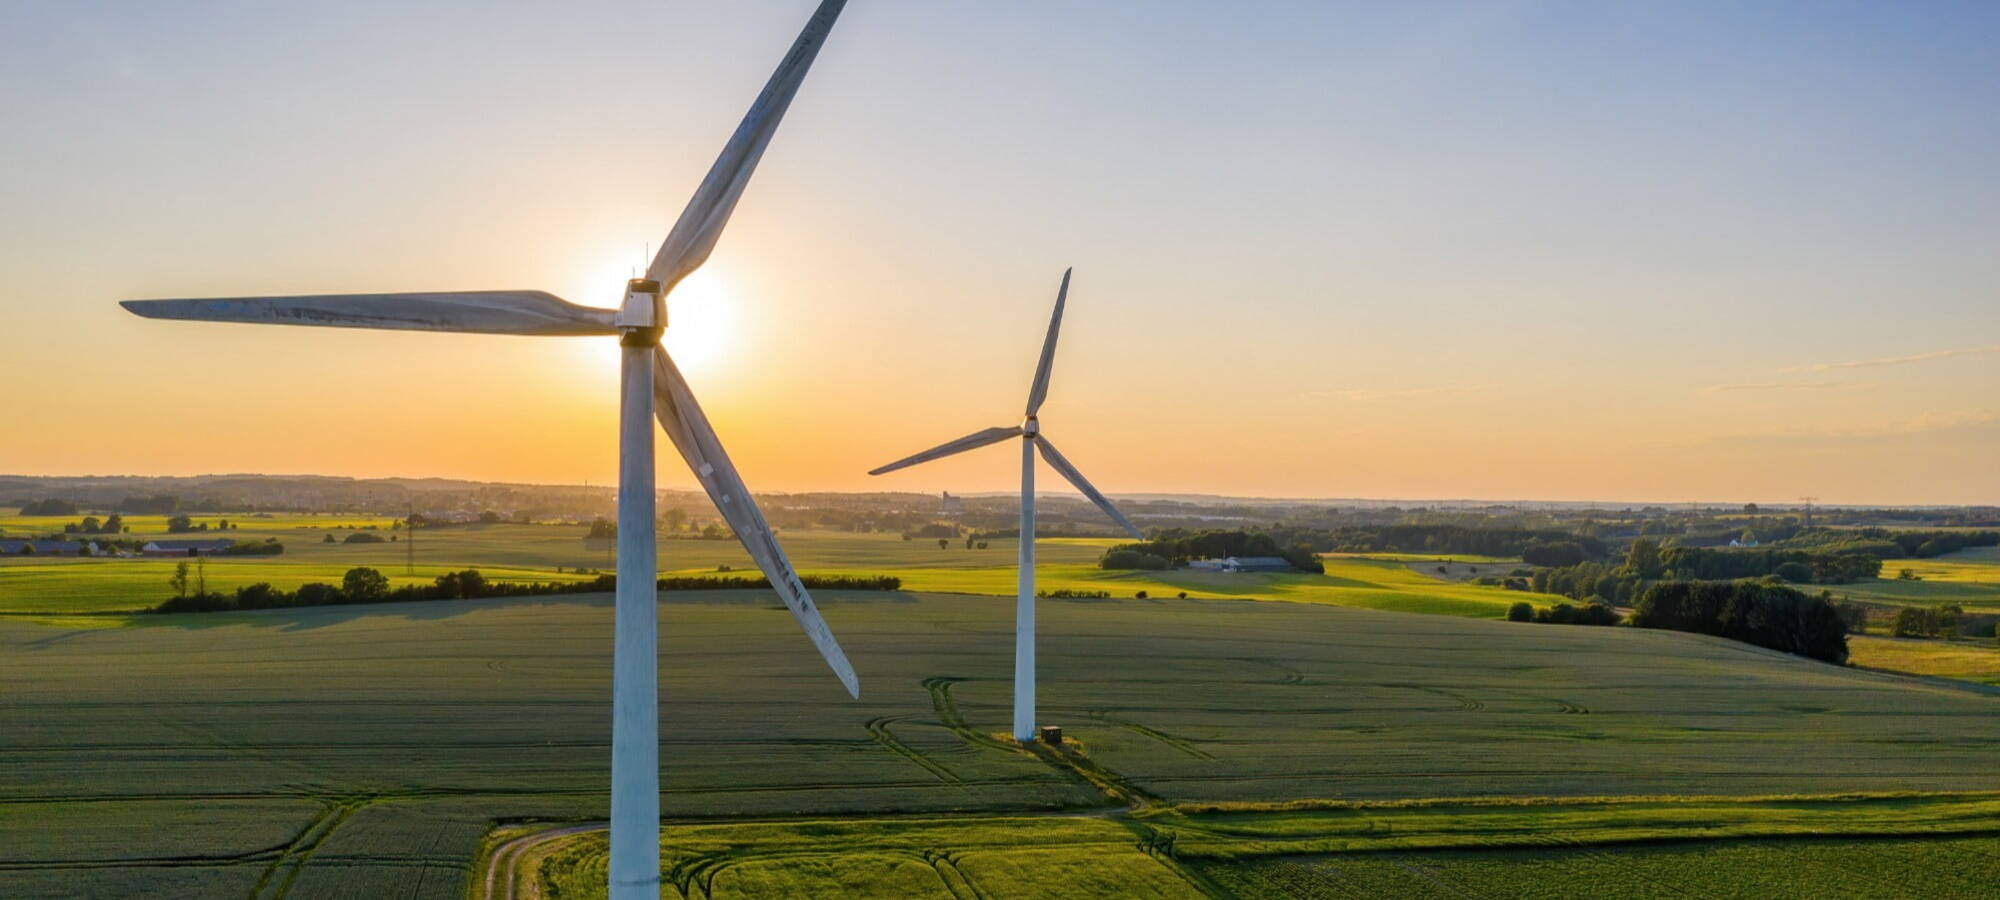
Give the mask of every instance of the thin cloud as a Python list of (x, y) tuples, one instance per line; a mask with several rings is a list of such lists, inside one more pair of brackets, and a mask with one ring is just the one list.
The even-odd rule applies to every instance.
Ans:
[(1822, 446), (1837, 442), (1871, 441), (1913, 436), (1965, 431), (2000, 425), (2000, 410), (1987, 409), (1983, 410), (1930, 410), (1906, 419), (1862, 425), (1768, 431), (1719, 436), (1700, 443), (1731, 445), (1755, 444), (1760, 445), (1809, 443)]
[(1864, 387), (1868, 384), (1863, 382), (1828, 381), (1798, 382), (1772, 381), (1766, 382), (1723, 384), (1712, 385), (1702, 389), (1700, 393), (1711, 394), (1735, 392), (1766, 391), (1801, 389), (1840, 389)]
[(1822, 363), (1790, 367), (1778, 370), (1785, 373), (1814, 372), (1842, 369), (1863, 368), (1912, 364), (1969, 355), (1976, 355), (2000, 352), (2000, 344), (1982, 347), (1935, 351), (1898, 357), (1830, 363)]
[(1304, 396), (1310, 398), (1336, 398), (1351, 401), (1370, 401), (1390, 399), (1404, 399), (1417, 397), (1478, 392), (1497, 389), (1498, 384), (1477, 384), (1473, 385), (1453, 385), (1417, 388), (1391, 389), (1354, 389), (1306, 392)]

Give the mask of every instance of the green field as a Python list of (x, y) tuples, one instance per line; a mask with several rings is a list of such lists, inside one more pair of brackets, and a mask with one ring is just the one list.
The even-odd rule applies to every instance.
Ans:
[[(1045, 538), (1038, 542), (1038, 586), (1045, 590), (1101, 590), (1127, 598), (1142, 590), (1154, 596), (1179, 594), (1295, 601), (1412, 612), (1500, 618), (1510, 603), (1526, 598), (1545, 605), (1555, 599), (1430, 578), (1392, 560), (1328, 558), (1326, 575), (1299, 573), (1218, 574), (1183, 570), (1156, 572), (1106, 571), (1094, 564), (1112, 539)], [(580, 528), (572, 526), (478, 525), (419, 530), (416, 574), (406, 576), (402, 544), (325, 544), (322, 533), (280, 534), (288, 552), (278, 557), (213, 557), (205, 565), (210, 589), (225, 591), (263, 580), (286, 590), (311, 581), (337, 583), (348, 568), (365, 565), (379, 568), (396, 583), (427, 582), (444, 571), (474, 566), (495, 580), (565, 580), (555, 569), (612, 568), (603, 552), (585, 549)], [(994, 539), (986, 550), (966, 550), (961, 542), (940, 550), (934, 540), (905, 541), (893, 534), (808, 531), (785, 534), (785, 544), (797, 568), (808, 574), (896, 575), (913, 591), (1011, 595), (1016, 591), (1016, 541)], [(0, 613), (91, 613), (140, 611), (171, 597), (167, 584), (176, 559), (46, 559), (0, 557)], [(754, 573), (754, 564), (735, 541), (669, 540), (660, 545), (662, 573), (711, 573), (723, 566)], [(247, 530), (229, 534), (242, 540), (263, 535)]]
[[(1104, 817), (923, 817), (674, 825), (662, 835), (662, 867), (668, 892), (681, 897), (905, 897), (1504, 896), (1771, 896), (1823, 897), (1831, 881), (1841, 896), (1982, 896), (2000, 875), (2000, 838), (1983, 835), (2000, 825), (2000, 799), (1990, 797), (1774, 798), (1742, 801), (1612, 800), (1584, 803), (1367, 805), (1278, 813), (1187, 814), (1175, 810)], [(601, 829), (536, 846), (513, 869), (537, 874), (551, 895), (564, 898), (604, 896), (606, 841)], [(1306, 833), (1339, 833), (1339, 840), (1301, 837)], [(1688, 843), (1706, 835), (1732, 838)]]
[[(1443, 832), (1480, 815), (1542, 839), (1584, 840), (1609, 828), (1719, 828), (1714, 837), (1781, 833), (1822, 799), (1752, 801), (1723, 809), (1688, 806), (1690, 796), (1997, 791), (1995, 697), (1859, 670), (1841, 669), (1699, 636), (1610, 628), (1568, 628), (1291, 603), (1177, 600), (1050, 601), (1042, 604), (1042, 708), (1080, 742), (1071, 762), (1023, 752), (991, 737), (1006, 727), (1012, 602), (964, 595), (826, 592), (821, 604), (863, 679), (863, 700), (848, 701), (773, 598), (762, 592), (686, 592), (662, 604), (664, 813), (680, 824), (737, 827), (761, 820), (910, 814), (955, 829), (1041, 811), (999, 845), (973, 838), (915, 842), (972, 854), (959, 873), (988, 885), (1022, 872), (1085, 885), (1096, 874), (1169, 889), (1223, 865), (1255, 878), (1274, 857), (1243, 853), (1244, 841), (1284, 854), (1323, 852), (1359, 819), (1397, 815), (1393, 833)], [(608, 597), (445, 602), (111, 620), (122, 627), (64, 628), (0, 619), (0, 853), (0, 897), (92, 894), (463, 897), (475, 852), (495, 822), (600, 820), (606, 812), (610, 625)], [(1848, 818), (1808, 815), (1806, 821), (1909, 834), (1978, 820), (1990, 795), (1882, 799)], [(1414, 798), (1675, 797), (1668, 812), (1626, 805), (1642, 819), (1587, 822), (1597, 805), (1395, 807)], [(766, 885), (828, 868), (810, 859), (771, 859), (716, 877)], [(856, 873), (858, 889), (910, 874), (903, 851), (876, 845), (881, 865)], [(1046, 831), (1077, 836), (1077, 851), (1014, 846)], [(588, 885), (591, 853), (571, 847), (572, 872)], [(1477, 854), (1445, 867), (1481, 872)], [(1385, 812), (1351, 800), (1397, 801)]]
[[(1969, 612), (2000, 612), (2000, 562), (1984, 556), (1973, 556), (1978, 551), (1963, 551), (1948, 556), (1922, 560), (1886, 560), (1880, 580), (1830, 588), (1836, 595), (1864, 601), (1901, 605), (1958, 604)], [(1897, 573), (1907, 567), (1922, 579), (1918, 581), (1897, 580)]]
[(1958, 679), (2000, 686), (2000, 645), (1991, 639), (1961, 639), (1949, 641), (1864, 635), (1849, 637), (1850, 661), (1853, 665), (1889, 671)]

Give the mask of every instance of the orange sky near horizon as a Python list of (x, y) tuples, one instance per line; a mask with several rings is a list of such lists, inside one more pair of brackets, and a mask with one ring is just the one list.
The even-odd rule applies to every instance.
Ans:
[[(1105, 492), (1440, 499), (1967, 504), (2000, 502), (1999, 184), (1989, 166), (2000, 127), (1999, 15), (1752, 16), (1726, 6), (1570, 16), (1472, 3), (1431, 11), (1252, 3), (1224, 22), (1195, 8), (949, 5), (853, 3), (826, 47), (708, 266), (671, 298), (668, 343), (753, 490), (1009, 491), (1019, 484), (1014, 448), (997, 446), (874, 479), (866, 469), (979, 428), (1016, 424), (1061, 271), (1077, 267), (1044, 428)], [(673, 218), (812, 4), (699, 2), (572, 11), (525, 6), (465, 21), (431, 8), (307, 2), (289, 13), (209, 6), (117, 16), (58, 4), (0, 20), (0, 78), (28, 89), (0, 97), (0, 307), (0, 472), (26, 474), (300, 473), (601, 484), (615, 475), (616, 342), (141, 321), (115, 306), (123, 298), (522, 287), (607, 307)], [(666, 36), (655, 56), (607, 55), (606, 20)], [(663, 439), (661, 485), (694, 487)]]

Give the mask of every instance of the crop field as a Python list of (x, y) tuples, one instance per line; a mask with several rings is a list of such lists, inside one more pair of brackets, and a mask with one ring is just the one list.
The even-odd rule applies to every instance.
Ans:
[[(1046, 538), (1038, 541), (1038, 586), (1045, 590), (1107, 591), (1116, 596), (1179, 594), (1295, 601), (1436, 614), (1500, 618), (1510, 603), (1526, 598), (1545, 605), (1556, 599), (1428, 578), (1392, 560), (1328, 558), (1326, 574), (1106, 571), (1095, 562), (1114, 539)], [(403, 544), (324, 544), (322, 532), (277, 533), (287, 552), (275, 557), (212, 557), (205, 566), (210, 588), (224, 591), (263, 580), (285, 590), (307, 582), (335, 583), (352, 566), (376, 566), (395, 583), (427, 582), (445, 571), (475, 566), (494, 580), (560, 581), (577, 569), (611, 569), (604, 552), (585, 549), (581, 527), (534, 525), (477, 525), (419, 530), (416, 573), (406, 577)], [(896, 575), (913, 591), (1011, 595), (1016, 591), (1015, 540), (993, 540), (985, 550), (966, 549), (961, 541), (941, 550), (934, 540), (903, 541), (898, 535), (808, 531), (785, 534), (785, 545), (798, 569), (809, 574)], [(49, 559), (0, 557), (0, 613), (102, 613), (146, 610), (171, 596), (166, 584), (177, 559)], [(734, 540), (662, 540), (659, 565), (665, 574), (713, 573), (723, 566), (754, 573), (754, 564)], [(244, 541), (265, 535), (247, 529), (229, 535)]]
[[(1155, 806), (1094, 817), (917, 817), (671, 825), (662, 834), (662, 870), (667, 888), (681, 897), (836, 897), (1363, 896), (1421, 896), (1707, 896), (1779, 884), (1839, 882), (1844, 896), (1891, 886), (1888, 896), (1973, 896), (2000, 871), (1999, 840), (1986, 835), (2000, 825), (2000, 794), (1863, 797), (1663, 798), (1403, 803), (1231, 804), (1224, 808)], [(601, 827), (530, 846), (512, 866), (517, 895), (542, 891), (562, 898), (603, 896), (607, 847)], [(1878, 860), (1861, 841), (1824, 841), (1830, 835), (1898, 838), (1884, 844), (1896, 857)], [(1612, 863), (1629, 852), (1642, 858), (1640, 878), (1619, 877)], [(1657, 845), (1709, 839), (1692, 851)]]
[[(309, 529), (334, 529), (349, 530), (372, 527), (386, 531), (397, 521), (395, 517), (342, 514), (202, 513), (189, 515), (193, 525), (208, 525), (212, 530), (223, 520), (240, 526), (244, 533), (290, 532)], [(0, 509), (0, 532), (16, 537), (61, 532), (65, 525), (77, 523), (88, 514), (103, 521), (107, 513), (93, 513), (64, 516), (20, 516), (15, 508)], [(121, 516), (124, 525), (130, 528), (133, 537), (145, 538), (167, 534), (168, 515), (130, 514)]]
[[(1970, 612), (2000, 612), (2000, 562), (1969, 556), (1967, 550), (1962, 552), (1932, 559), (1886, 560), (1883, 569), (1884, 578), (1868, 582), (1832, 587), (1833, 593), (1857, 600), (1903, 605), (1958, 604)], [(1923, 580), (1911, 581), (1898, 580), (1895, 575), (1906, 567)]]
[[(1245, 840), (1285, 854), (1327, 852), (1362, 819), (1399, 816), (1389, 832), (1453, 834), (1453, 820), (1493, 833), (1499, 826), (1661, 836), (1681, 827), (1732, 838), (1785, 832), (1801, 804), (1840, 802), (1771, 795), (1876, 794), (1843, 821), (1865, 833), (1925, 833), (1984, 825), (2000, 780), (1991, 763), (2000, 732), (1994, 697), (1871, 672), (1837, 668), (1694, 635), (1393, 614), (1319, 604), (1166, 599), (1044, 602), (1041, 613), (1043, 714), (1077, 741), (1062, 751), (1029, 752), (1007, 741), (1012, 602), (968, 595), (826, 592), (821, 605), (862, 675), (863, 699), (849, 701), (768, 593), (733, 591), (665, 594), (662, 750), (671, 860), (700, 856), (682, 828), (906, 815), (956, 835), (860, 845), (878, 860), (859, 879), (916, 877), (911, 847), (950, 852), (937, 858), (981, 885), (1046, 875), (1082, 889), (1111, 873), (1169, 896), (1216, 866), (1250, 866)], [(483, 837), (500, 821), (590, 822), (607, 813), (610, 600), (595, 596), (140, 617), (103, 629), (0, 622), (0, 897), (91, 894), (463, 897)], [(1768, 798), (1662, 810), (1640, 803), (1596, 821), (1593, 803), (1490, 810), (1475, 798), (1708, 797)], [(827, 873), (823, 859), (779, 853), (711, 880), (748, 887)], [(594, 864), (586, 843), (550, 853), (586, 884)], [(1019, 845), (1046, 838), (1079, 846), (1061, 852)], [(1473, 798), (1401, 810), (1394, 805), (1421, 798)]]
[(1849, 637), (1850, 660), (1854, 665), (1889, 671), (1958, 679), (2000, 686), (2000, 645), (1991, 639), (1961, 639), (1952, 641), (1857, 635)]
[(1832, 896), (1847, 898), (1990, 898), (1993, 885), (2000, 882), (2000, 838), (1977, 837), (1953, 839), (1759, 840), (1573, 849), (1426, 852), (1286, 858), (1220, 864), (1198, 863), (1193, 867), (1219, 889), (1242, 896), (1458, 898), (1464, 897), (1775, 898), (1810, 900)]

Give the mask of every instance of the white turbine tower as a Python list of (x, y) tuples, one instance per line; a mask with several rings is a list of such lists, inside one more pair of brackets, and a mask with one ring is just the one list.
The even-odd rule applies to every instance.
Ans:
[(707, 259), (747, 182), (846, 0), (824, 0), (743, 119), (670, 232), (642, 279), (631, 280), (618, 310), (582, 307), (543, 292), (523, 290), (124, 301), (126, 309), (149, 318), (518, 335), (616, 335), (622, 343), (617, 576), (615, 611), (612, 774), (609, 880), (611, 898), (659, 897), (659, 772), (654, 417), (659, 421), (718, 509), (850, 694), (858, 697), (858, 680), (675, 365), (658, 343), (667, 324), (665, 297)]
[(1051, 466), (1136, 539), (1144, 539), (1138, 529), (1062, 455), (1041, 432), (1037, 414), (1046, 398), (1071, 272), (1065, 270), (1026, 406), (1025, 419), (1022, 425), (988, 428), (872, 470), (868, 474), (877, 475), (995, 443), (1017, 436), (1022, 437), (1019, 558), (1017, 579), (1016, 648), (1013, 712), (1013, 736), (1024, 743), (1034, 738), (1036, 700), (1034, 455), (1037, 450)]

